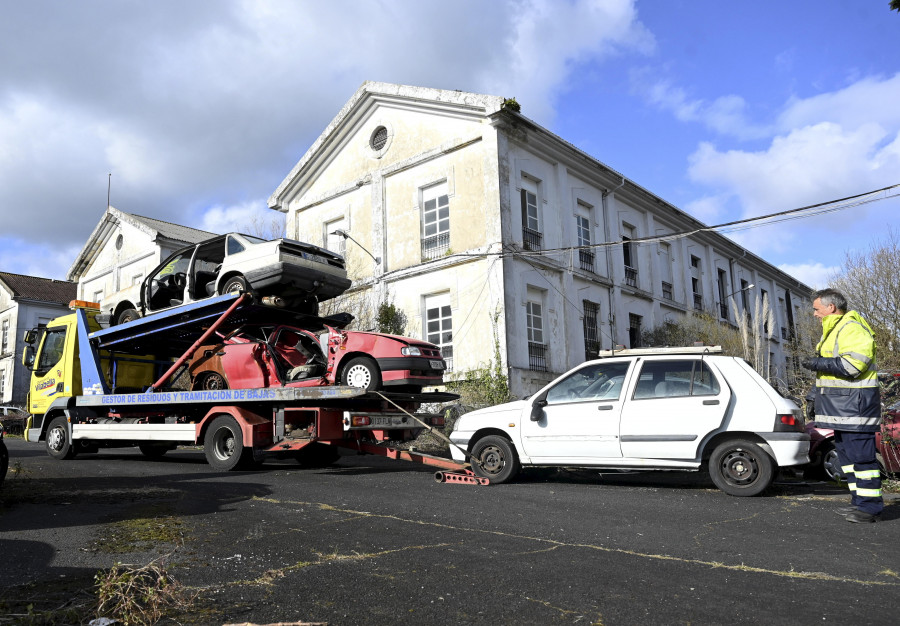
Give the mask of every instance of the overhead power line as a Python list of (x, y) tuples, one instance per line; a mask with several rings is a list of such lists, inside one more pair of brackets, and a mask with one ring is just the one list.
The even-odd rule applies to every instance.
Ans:
[[(900, 196), (900, 183), (879, 189), (838, 199), (760, 216), (754, 217), (662, 235), (637, 238), (624, 241), (603, 242), (579, 246), (572, 246), (534, 251), (516, 251), (516, 256), (542, 256), (552, 253), (559, 253), (577, 250), (618, 246), (626, 243), (633, 244), (675, 240), (700, 233), (713, 231), (734, 232), (786, 221), (817, 216), (895, 197)], [(894, 190), (899, 190), (890, 194), (886, 193)], [(888, 195), (875, 197), (883, 193)]]

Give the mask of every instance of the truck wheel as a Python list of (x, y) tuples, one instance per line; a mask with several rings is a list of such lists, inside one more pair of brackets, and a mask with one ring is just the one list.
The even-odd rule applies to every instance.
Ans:
[(358, 357), (351, 360), (342, 371), (341, 380), (341, 384), (363, 388), (367, 390), (377, 390), (381, 388), (381, 375), (377, 364), (371, 359), (367, 357)]
[(321, 468), (331, 466), (340, 456), (338, 449), (334, 446), (314, 442), (307, 445), (298, 451), (295, 458), (302, 468)]
[(149, 458), (161, 458), (172, 448), (170, 444), (164, 444), (145, 442), (137, 444), (139, 449), (143, 455)]
[(116, 319), (116, 325), (120, 325), (134, 321), (140, 318), (140, 315), (138, 311), (132, 308), (129, 308), (124, 310), (120, 313)]
[(755, 496), (763, 492), (775, 479), (775, 461), (758, 445), (748, 440), (736, 439), (719, 444), (714, 450), (709, 461), (709, 471), (712, 481), (720, 489), (731, 496)]
[(74, 458), (76, 451), (70, 439), (67, 417), (63, 416), (59, 416), (51, 421), (46, 434), (46, 448), (49, 455), (54, 458), (61, 460), (66, 460)]
[(488, 479), (493, 483), (500, 484), (508, 482), (517, 475), (520, 469), (520, 464), (516, 453), (510, 442), (502, 436), (490, 435), (478, 440), (472, 450), (471, 466), (475, 474)]
[(245, 466), (252, 463), (252, 449), (244, 448), (242, 431), (235, 418), (225, 415), (221, 415), (213, 420), (206, 433), (204, 443), (205, 456), (209, 464), (215, 469), (222, 471), (228, 471)]

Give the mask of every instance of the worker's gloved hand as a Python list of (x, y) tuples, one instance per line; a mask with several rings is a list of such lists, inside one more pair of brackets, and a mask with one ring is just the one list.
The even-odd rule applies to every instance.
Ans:
[(802, 360), (800, 364), (803, 368), (814, 371), (818, 371), (818, 363), (820, 359), (819, 357), (807, 357)]
[(801, 366), (806, 369), (812, 370), (821, 373), (825, 373), (848, 378), (852, 378), (856, 375), (852, 372), (848, 371), (842, 358), (838, 357), (833, 358), (825, 357), (809, 357), (801, 361)]

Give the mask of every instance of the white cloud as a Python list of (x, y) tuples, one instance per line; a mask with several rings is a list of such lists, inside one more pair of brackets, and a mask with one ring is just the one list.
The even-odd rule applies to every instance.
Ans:
[(216, 206), (206, 209), (203, 213), (201, 229), (222, 234), (230, 232), (239, 232), (262, 237), (268, 239), (282, 237), (285, 224), (284, 214), (274, 212), (268, 209), (265, 199), (261, 199), (228, 207)]
[(766, 136), (771, 131), (768, 127), (751, 122), (746, 101), (742, 97), (735, 95), (721, 96), (710, 102), (702, 99), (692, 99), (684, 89), (673, 84), (672, 80), (655, 78), (649, 70), (631, 72), (632, 89), (642, 95), (654, 106), (670, 112), (680, 121), (701, 123), (718, 133), (742, 139), (754, 139)]
[(427, 2), (400, 0), (355, 4), (282, 0), (158, 0), (152, 3), (60, 3), (49, 0), (31, 0), (5, 12), (0, 24), (0, 63), (5, 69), (0, 91), (0, 214), (7, 237), (35, 239), (35, 226), (27, 220), (11, 219), (25, 209), (41, 213), (40, 237), (63, 248), (81, 247), (106, 208), (107, 174), (112, 173), (112, 204), (122, 210), (216, 231), (238, 228), (253, 211), (241, 207), (246, 198), (267, 197), (344, 103), (366, 79), (518, 97), (524, 113), (546, 126), (552, 121), (555, 98), (574, 79), (575, 66), (625, 52), (647, 52), (654, 39), (638, 21), (634, 0), (530, 0)]
[(828, 286), (830, 277), (841, 271), (839, 266), (827, 266), (819, 262), (813, 263), (787, 264), (782, 264), (778, 266), (781, 270), (797, 279), (807, 285), (815, 289), (822, 289)]

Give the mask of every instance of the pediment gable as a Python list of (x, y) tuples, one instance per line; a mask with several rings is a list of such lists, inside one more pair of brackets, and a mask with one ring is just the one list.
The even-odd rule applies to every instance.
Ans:
[[(402, 159), (401, 140), (415, 144), (415, 152), (421, 152), (422, 129), (433, 127), (438, 118), (446, 135), (466, 132), (459, 129), (466, 124), (479, 124), (502, 107), (503, 99), (497, 96), (367, 81), (355, 93), (298, 162), (269, 199), (268, 204), (271, 209), (285, 211), (290, 200), (298, 195), (335, 159), (352, 143), (356, 152), (347, 156), (349, 162), (342, 169), (346, 171), (359, 171), (361, 180), (367, 170), (380, 166), (375, 162), (381, 158), (375, 132), (384, 132), (394, 160)], [(400, 135), (400, 123), (404, 134)]]

